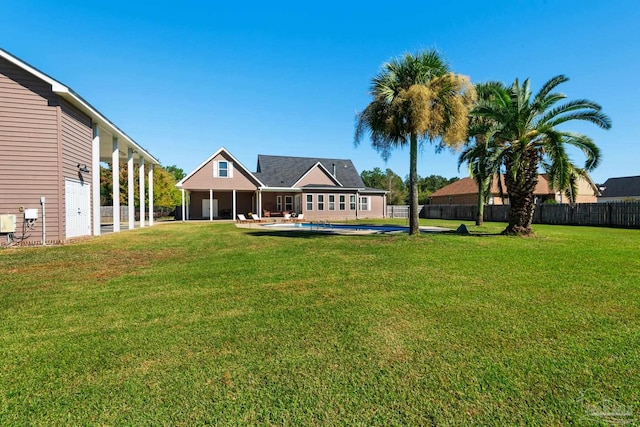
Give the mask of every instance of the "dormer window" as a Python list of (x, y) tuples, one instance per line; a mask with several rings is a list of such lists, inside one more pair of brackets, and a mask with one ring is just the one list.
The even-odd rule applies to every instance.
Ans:
[(233, 163), (225, 160), (213, 161), (213, 176), (217, 178), (233, 178)]

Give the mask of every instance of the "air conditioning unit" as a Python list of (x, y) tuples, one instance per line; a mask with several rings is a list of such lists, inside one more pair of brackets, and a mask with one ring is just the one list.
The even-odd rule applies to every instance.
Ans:
[(16, 215), (10, 214), (4, 214), (0, 216), (0, 233), (14, 233), (16, 229)]

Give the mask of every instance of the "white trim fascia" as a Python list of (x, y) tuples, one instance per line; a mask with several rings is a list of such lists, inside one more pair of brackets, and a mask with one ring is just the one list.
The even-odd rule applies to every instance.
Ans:
[(266, 186), (251, 172), (238, 160), (224, 147), (222, 147), (213, 154), (176, 184), (176, 186), (181, 188), (185, 182), (208, 163), (214, 159), (217, 156), (224, 151), (229, 157), (255, 180), (259, 184), (258, 188)]
[(306, 176), (310, 174), (313, 169), (319, 166), (327, 175), (329, 177), (338, 185), (343, 188), (343, 185), (323, 166), (321, 162), (318, 161), (318, 162), (308, 169), (292, 186), (292, 187), (296, 187), (300, 181), (304, 179)]
[(108, 119), (66, 85), (63, 84), (9, 53), (0, 47), (0, 56), (10, 62), (38, 78), (51, 85), (52, 91), (64, 98), (76, 107), (86, 114), (90, 116), (92, 120), (108, 130), (115, 137), (126, 142), (137, 150), (139, 155), (144, 156), (149, 163), (160, 165), (159, 161), (133, 140)]
[(259, 190), (263, 192), (286, 192), (301, 193), (302, 189), (298, 188), (288, 187), (260, 187)]

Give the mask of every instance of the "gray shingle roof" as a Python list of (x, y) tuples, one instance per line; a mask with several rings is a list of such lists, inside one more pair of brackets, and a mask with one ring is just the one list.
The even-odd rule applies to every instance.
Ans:
[(290, 187), (294, 184), (318, 162), (332, 175), (335, 164), (336, 178), (345, 188), (365, 188), (364, 184), (351, 160), (345, 159), (334, 159), (314, 158), (283, 156), (258, 155), (258, 161), (255, 176), (266, 185), (270, 187)]
[(629, 177), (625, 177), (609, 178), (602, 186), (606, 188), (602, 192), (601, 197), (636, 197), (640, 196), (640, 176), (633, 176)]

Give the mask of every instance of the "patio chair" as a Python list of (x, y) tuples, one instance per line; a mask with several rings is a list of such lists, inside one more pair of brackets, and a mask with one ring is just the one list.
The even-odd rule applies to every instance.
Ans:
[(250, 215), (253, 220), (253, 221), (258, 222), (264, 222), (265, 220), (261, 218), (260, 217), (258, 214), (251, 213)]
[(291, 221), (291, 214), (289, 213), (285, 214), (284, 213), (284, 217), (283, 221), (285, 222), (287, 222)]
[(293, 219), (297, 222), (301, 222), (304, 221), (304, 214), (299, 214)]
[[(237, 214), (238, 220), (237, 218), (237, 222), (242, 223), (246, 223), (251, 221), (249, 220), (247, 219), (244, 214)], [(254, 220), (250, 220), (252, 221)]]

